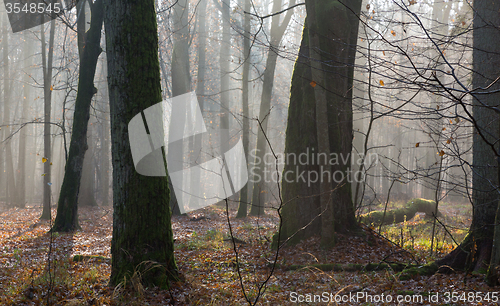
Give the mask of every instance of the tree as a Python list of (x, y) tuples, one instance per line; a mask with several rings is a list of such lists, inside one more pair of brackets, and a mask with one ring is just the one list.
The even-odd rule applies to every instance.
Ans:
[[(473, 114), (475, 132), (473, 136), (473, 189), (472, 193), (473, 217), (469, 232), (460, 245), (449, 254), (436, 262), (440, 266), (446, 265), (454, 269), (468, 269), (476, 271), (487, 269), (489, 265), (493, 242), (495, 219), (499, 199), (498, 188), (499, 184), (497, 158), (499, 133), (500, 123), (499, 113), (493, 108), (498, 108), (500, 99), (499, 84), (494, 82), (498, 77), (498, 67), (500, 63), (500, 34), (498, 30), (500, 23), (497, 15), (500, 10), (500, 2), (478, 0), (473, 3), (474, 12), (473, 35), (473, 65), (472, 84), (474, 89)], [(493, 262), (494, 270), (498, 262)]]
[[(102, 50), (100, 46), (101, 32), (104, 15), (103, 12), (103, 0), (96, 0), (91, 7), (93, 13), (91, 19), (91, 23), (90, 28), (85, 35), (85, 45), (79, 49), (82, 50), (78, 84), (78, 90), (76, 98), (72, 132), (69, 151), (65, 169), (64, 177), (59, 197), (57, 215), (52, 230), (56, 232), (67, 232), (76, 230), (80, 228), (78, 221), (78, 209), (77, 204), (83, 165), (85, 154), (88, 148), (87, 141), (87, 133), (88, 123), (90, 116), (90, 107), (92, 99), (96, 92), (94, 85), (94, 79), (98, 58)], [(80, 27), (80, 33), (83, 31)]]
[(116, 285), (125, 279), (130, 278), (139, 265), (153, 261), (162, 265), (142, 272), (144, 284), (166, 287), (169, 279), (176, 279), (178, 274), (173, 251), (173, 238), (170, 217), (168, 181), (166, 177), (152, 177), (139, 175), (134, 168), (127, 126), (131, 119), (148, 107), (161, 101), (160, 69), (158, 55), (158, 41), (155, 6), (153, 0), (121, 0), (104, 0), (104, 13), (108, 70), (108, 82), (110, 106), (113, 176), (113, 234), (111, 250), (112, 256), (111, 285)]
[[(250, 215), (260, 215), (264, 214), (265, 195), (265, 183), (264, 179), (258, 179), (263, 177), (265, 168), (264, 157), (267, 150), (267, 143), (265, 135), (266, 134), (269, 121), (268, 117), (271, 110), (271, 104), (277, 59), (278, 59), (279, 46), (293, 13), (293, 9), (289, 9), (280, 24), (280, 14), (276, 14), (272, 16), (269, 45), (269, 49), (263, 79), (263, 85), (259, 115), (259, 120), (261, 121), (261, 125), (258, 129), (256, 152), (257, 154), (254, 161), (255, 177), (253, 180), (253, 188)], [(282, 0), (273, 0), (272, 12), (276, 12), (280, 11), (282, 4)], [(295, 5), (296, 0), (289, 0), (289, 8)]]
[[(323, 237), (321, 245), (328, 247), (333, 243), (332, 236), (334, 231), (348, 233), (357, 228), (351, 196), (351, 187), (348, 179), (352, 146), (352, 89), (357, 36), (361, 1), (355, 1), (345, 4), (339, 1), (323, 1), (305, 2), (308, 15), (297, 60), (293, 71), (285, 149), (285, 156), (307, 154), (309, 163), (291, 159), (286, 160), (282, 178), (284, 204), (282, 209), (283, 223), (280, 235), (280, 241), (290, 238), (295, 243), (304, 238), (319, 234)], [(328, 147), (318, 146), (319, 139), (327, 130)], [(326, 118), (316, 113), (327, 100)], [(339, 157), (338, 163), (332, 162), (330, 155), (320, 155), (332, 153)], [(315, 181), (307, 180), (307, 174), (316, 175)], [(321, 181), (330, 183), (327, 187), (320, 187)], [(297, 176), (304, 172), (306, 179), (302, 180)], [(311, 159), (314, 155), (315, 161)]]
[[(189, 5), (187, 0), (180, 0), (175, 3), (173, 13), (173, 32), (174, 32), (171, 73), (172, 85), (172, 98), (189, 92), (191, 84), (189, 57), (189, 26), (188, 19)], [(179, 158), (182, 159), (184, 155), (183, 142), (171, 142), (168, 147), (168, 161), (171, 165), (170, 172), (178, 172), (179, 181), (182, 181), (182, 169), (174, 167), (174, 165), (183, 165), (183, 160), (175, 160)], [(175, 195), (172, 185), (170, 183), (171, 197), (171, 201), (170, 205), (174, 215), (180, 215), (179, 203), (180, 195)], [(177, 126), (173, 126), (173, 121), (171, 121), (170, 129), (176, 129), (181, 133), (185, 130), (186, 118), (184, 117), (181, 121), (176, 121)], [(172, 112), (177, 113), (177, 109), (180, 105), (174, 102)]]
[[(11, 135), (11, 129), (9, 125), (11, 109), (10, 108), (11, 100), (12, 82), (10, 74), (9, 55), (9, 48), (8, 44), (9, 38), (7, 20), (5, 20), (3, 25), (4, 29), (2, 45), (3, 53), (3, 64), (2, 71), (3, 69), (4, 87), (3, 96), (4, 100), (3, 121), (6, 126), (3, 131), (4, 135), (3, 140)], [(6, 202), (10, 205), (15, 204), (15, 194), (13, 162), (11, 139), (8, 139), (5, 143), (5, 160), (6, 181), (5, 179)]]
[[(244, 60), (242, 72), (242, 97), (243, 119), (242, 117), (243, 125), (243, 133), (242, 138), (244, 151), (246, 155), (247, 164), (248, 162), (249, 136), (249, 84), (250, 62), (251, 49), (250, 42), (250, 31), (251, 27), (250, 20), (250, 16), (249, 12), (251, 7), (249, 0), (243, 0), (240, 2), (244, 2), (244, 10), (246, 13), (244, 14), (243, 45), (243, 58)], [(247, 208), (249, 185), (248, 181), (247, 184), (242, 189), (240, 193), (240, 201), (237, 214), (237, 218), (243, 218), (247, 216)]]
[(41, 26), (42, 54), (44, 102), (44, 156), (43, 161), (44, 165), (43, 182), (43, 210), (40, 219), (47, 220), (51, 219), (51, 170), (51, 135), (51, 126), (50, 121), (51, 117), (52, 89), (53, 91), (52, 78), (52, 70), (54, 49), (55, 21), (53, 18), (50, 23), (49, 49), (48, 58), (47, 57), (45, 36), (43, 23)]

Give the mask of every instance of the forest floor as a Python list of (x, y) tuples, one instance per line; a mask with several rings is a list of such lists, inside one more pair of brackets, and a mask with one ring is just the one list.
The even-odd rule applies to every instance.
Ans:
[[(434, 256), (429, 255), (432, 222), (419, 215), (404, 223), (382, 227), (381, 233), (395, 242), (391, 242), (375, 233), (378, 229), (365, 228), (359, 236), (338, 236), (336, 247), (330, 250), (320, 249), (318, 239), (313, 238), (294, 246), (280, 249), (276, 269), (271, 269), (277, 252), (269, 247), (279, 220), (277, 214), (241, 219), (234, 219), (236, 211), (229, 210), (231, 225), (236, 242), (236, 249), (228, 236), (228, 224), (225, 208), (214, 206), (201, 210), (189, 216), (176, 216), (172, 218), (177, 264), (183, 280), (172, 285), (170, 290), (143, 288), (135, 282), (136, 289), (119, 287), (114, 289), (107, 286), (111, 267), (109, 259), (112, 230), (112, 207), (81, 208), (79, 214), (82, 230), (72, 234), (49, 234), (49, 221), (40, 222), (41, 207), (29, 206), (25, 209), (0, 209), (0, 305), (50, 305), (97, 305), (248, 305), (246, 299), (253, 301), (258, 296), (258, 305), (337, 305), (373, 305), (496, 305), (498, 288), (486, 287), (482, 276), (462, 273), (416, 277), (403, 281), (395, 271), (321, 271), (316, 264), (359, 264), (393, 262), (423, 264), (450, 251), (453, 247), (452, 239), (443, 230), (437, 231)], [(456, 241), (461, 240), (470, 222), (463, 206), (450, 205), (440, 208)], [(97, 255), (102, 256), (79, 261), (73, 260), (75, 255)], [(236, 270), (235, 248), (238, 254), (241, 279)], [(265, 291), (259, 289), (266, 280)]]

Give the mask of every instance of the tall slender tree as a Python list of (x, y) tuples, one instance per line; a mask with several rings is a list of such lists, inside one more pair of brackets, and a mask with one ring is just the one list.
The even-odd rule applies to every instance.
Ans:
[[(280, 44), (293, 12), (292, 8), (286, 12), (280, 24), (281, 14), (277, 14), (272, 17), (269, 45), (269, 50), (266, 62), (263, 79), (263, 87), (261, 97), (261, 101), (259, 113), (259, 119), (262, 125), (258, 127), (256, 153), (255, 161), (253, 166), (255, 174), (252, 195), (251, 210), (250, 215), (259, 215), (264, 214), (264, 208), (266, 191), (265, 180), (263, 179), (264, 173), (264, 157), (267, 151), (267, 143), (265, 135), (266, 134), (269, 121), (269, 114), (271, 110), (271, 104), (276, 67)], [(279, 12), (282, 8), (282, 0), (273, 0), (272, 12)], [(289, 6), (292, 7), (297, 2), (294, 0), (289, 0)]]
[[(242, 117), (243, 125), (243, 134), (242, 136), (244, 152), (247, 154), (246, 159), (248, 163), (249, 138), (250, 134), (249, 127), (250, 129), (249, 118), (249, 86), (250, 64), (250, 54), (251, 50), (250, 41), (250, 29), (251, 31), (250, 16), (249, 12), (251, 8), (250, 0), (242, 0), (245, 13), (243, 23), (244, 27), (243, 38), (243, 60), (244, 60), (242, 72), (242, 97), (243, 119)], [(242, 188), (240, 195), (240, 201), (237, 216), (239, 218), (247, 217), (247, 207), (249, 187), (249, 183)]]
[(69, 151), (65, 169), (64, 177), (59, 197), (57, 215), (52, 230), (58, 232), (66, 232), (76, 230), (80, 228), (78, 221), (78, 209), (77, 207), (84, 157), (88, 147), (87, 142), (87, 133), (88, 123), (90, 116), (90, 107), (92, 99), (96, 92), (94, 84), (94, 80), (98, 58), (102, 50), (100, 46), (101, 31), (104, 17), (103, 8), (103, 0), (96, 0), (91, 7), (92, 15), (89, 29), (85, 34), (84, 46), (80, 48), (83, 52), (81, 58), (78, 85), (78, 90), (76, 98), (72, 132)]
[(55, 25), (55, 19), (52, 19), (50, 23), (50, 31), (48, 49), (48, 57), (47, 55), (45, 35), (43, 23), (41, 26), (42, 54), (43, 77), (44, 87), (43, 86), (44, 94), (44, 151), (43, 164), (44, 168), (43, 179), (43, 210), (40, 218), (44, 220), (51, 220), (51, 201), (52, 197), (51, 190), (51, 165), (52, 161), (51, 146), (51, 109), (53, 85), (52, 84), (52, 75), (54, 47)]

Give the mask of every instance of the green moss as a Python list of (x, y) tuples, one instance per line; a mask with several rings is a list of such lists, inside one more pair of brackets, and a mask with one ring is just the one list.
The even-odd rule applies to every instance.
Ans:
[[(431, 200), (428, 200), (416, 198), (411, 200), (406, 203), (405, 207), (391, 210), (387, 210), (384, 217), (384, 211), (374, 211), (360, 216), (361, 222), (368, 224), (372, 223), (378, 225), (383, 221), (384, 225), (404, 222), (405, 220), (408, 221), (414, 217), (417, 212), (421, 212), (426, 213), (427, 216), (432, 216), (435, 209), (435, 202)], [(443, 215), (438, 211), (437, 216)]]
[(434, 262), (421, 266), (415, 266), (405, 269), (400, 273), (398, 275), (399, 279), (402, 280), (408, 280), (413, 278), (413, 277), (421, 275), (422, 276), (428, 276), (432, 275), (438, 271), (439, 267), (436, 262)]

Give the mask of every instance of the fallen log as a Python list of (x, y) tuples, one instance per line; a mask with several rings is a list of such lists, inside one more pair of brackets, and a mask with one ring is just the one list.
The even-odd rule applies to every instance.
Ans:
[[(321, 264), (299, 265), (277, 265), (277, 269), (278, 268), (285, 270), (315, 269), (323, 271), (346, 272), (367, 271), (371, 271), (392, 270), (398, 272), (408, 269), (418, 267), (418, 265), (407, 264), (399, 263), (370, 263), (368, 264)], [(270, 263), (269, 266), (273, 266)]]
[[(360, 216), (360, 220), (362, 223), (379, 225), (383, 221), (383, 225), (400, 223), (409, 220), (413, 218), (417, 212), (421, 212), (425, 213), (427, 217), (432, 217), (435, 210), (435, 201), (417, 198), (411, 200), (406, 203), (405, 207), (386, 211), (384, 217), (384, 211), (373, 211), (369, 213)], [(437, 215), (438, 217), (442, 216), (438, 209)]]

